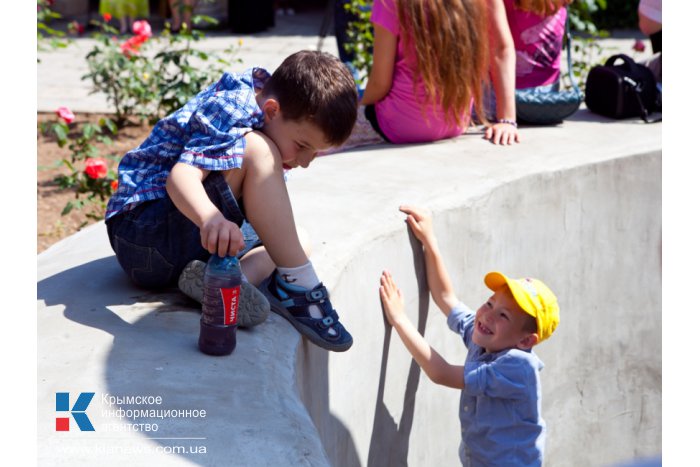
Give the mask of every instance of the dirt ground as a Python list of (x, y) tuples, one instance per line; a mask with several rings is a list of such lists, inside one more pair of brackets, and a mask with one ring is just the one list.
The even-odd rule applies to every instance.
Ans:
[[(54, 136), (41, 134), (37, 125), (37, 254), (64, 238), (97, 221), (85, 215), (91, 213), (102, 219), (104, 213), (98, 209), (74, 210), (64, 216), (60, 215), (67, 202), (75, 197), (75, 191), (60, 188), (53, 178), (62, 173), (69, 174), (68, 169), (60, 163), (64, 158), (70, 161), (70, 150), (66, 147), (60, 149)], [(149, 134), (152, 127), (145, 123), (132, 122), (113, 137), (113, 144), (108, 147), (97, 145), (102, 155), (113, 154), (121, 157), (124, 153), (140, 144)], [(69, 127), (74, 131), (88, 121), (96, 123), (105, 114), (76, 114), (76, 119)], [(37, 113), (37, 122), (55, 121), (58, 117), (53, 113)], [(109, 162), (116, 169), (116, 162)]]

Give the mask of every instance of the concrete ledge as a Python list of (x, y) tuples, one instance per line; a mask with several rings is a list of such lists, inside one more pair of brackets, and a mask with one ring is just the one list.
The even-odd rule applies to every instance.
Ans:
[[(516, 276), (531, 275), (545, 279), (561, 299), (562, 323), (553, 338), (536, 350), (545, 363), (543, 409), (548, 426), (547, 455), (549, 465), (603, 465), (661, 454), (661, 124), (604, 121), (581, 109), (573, 120), (555, 128), (525, 128), (521, 145), (508, 148), (493, 146), (476, 133), (430, 145), (380, 146), (319, 158), (309, 170), (293, 173), (288, 184), (298, 223), (310, 232), (316, 245), (312, 258), (343, 320), (355, 337), (355, 346), (345, 354), (329, 354), (302, 341), (288, 324), (275, 316), (258, 328), (240, 333), (237, 351), (229, 358), (210, 358), (196, 350), (197, 311), (177, 293), (152, 294), (129, 286), (111, 252), (101, 223), (62, 242), (38, 256), (38, 416), (40, 464), (69, 465), (140, 463), (220, 465), (457, 465), (459, 391), (438, 387), (426, 379), (382, 321), (377, 282), (383, 269), (392, 270), (404, 292), (410, 317), (437, 350), (454, 363), (463, 362), (465, 350), (428, 299), (419, 247), (409, 236), (398, 204), (419, 204), (432, 209), (440, 244), (459, 296), (470, 306), (478, 306), (488, 295), (481, 281), (484, 273), (495, 268)], [(87, 412), (98, 432), (55, 432), (55, 392), (70, 392), (72, 404), (80, 392), (97, 392)], [(158, 432), (107, 432), (98, 426), (123, 425), (113, 411), (121, 408), (206, 410), (206, 418), (142, 419), (135, 423), (158, 423)], [(161, 406), (105, 405), (102, 396), (162, 396)], [(207, 454), (158, 452), (181, 444), (206, 446)]]

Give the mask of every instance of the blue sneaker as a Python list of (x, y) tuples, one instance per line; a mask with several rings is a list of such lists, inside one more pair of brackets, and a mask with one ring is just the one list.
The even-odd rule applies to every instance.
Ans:
[[(275, 270), (271, 275), (260, 284), (259, 288), (269, 301), (271, 311), (285, 318), (303, 335), (315, 344), (327, 350), (340, 352), (348, 350), (352, 346), (353, 340), (350, 334), (339, 321), (338, 315), (331, 305), (326, 287), (321, 283), (311, 290), (290, 284), (284, 281)], [(325, 317), (322, 318), (312, 318), (308, 310), (310, 305), (317, 305)]]

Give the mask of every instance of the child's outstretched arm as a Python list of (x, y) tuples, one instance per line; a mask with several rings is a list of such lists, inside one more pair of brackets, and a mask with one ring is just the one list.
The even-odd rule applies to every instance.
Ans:
[(433, 299), (445, 316), (449, 315), (450, 311), (457, 305), (458, 301), (453, 289), (450, 278), (439, 250), (437, 240), (434, 234), (430, 213), (425, 209), (417, 207), (402, 205), (398, 209), (408, 215), (406, 221), (414, 234), (423, 245), (426, 265), (426, 272), (429, 288)]
[(207, 195), (202, 182), (209, 172), (202, 169), (183, 163), (176, 163), (170, 173), (166, 182), (166, 191), (175, 205), (183, 214), (200, 228), (202, 246), (212, 254), (218, 253), (219, 256), (234, 255), (244, 247), (243, 235), (236, 224), (226, 219), (219, 209), (212, 202)]
[(383, 306), (384, 313), (390, 325), (396, 330), (407, 349), (419, 365), (433, 382), (446, 386), (460, 389), (464, 388), (464, 370), (463, 366), (449, 364), (441, 355), (432, 348), (412, 324), (405, 315), (403, 298), (391, 275), (388, 271), (384, 271), (381, 277), (380, 295)]

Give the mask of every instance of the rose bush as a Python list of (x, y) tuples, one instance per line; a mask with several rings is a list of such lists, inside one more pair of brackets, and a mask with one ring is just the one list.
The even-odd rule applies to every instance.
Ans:
[[(63, 106), (56, 109), (57, 121), (44, 123), (40, 129), (43, 133), (51, 133), (56, 137), (56, 141), (60, 148), (67, 146), (70, 151), (70, 156), (61, 160), (58, 164), (68, 169), (68, 173), (58, 175), (55, 180), (61, 189), (73, 189), (76, 195), (74, 200), (68, 201), (61, 214), (66, 215), (74, 209), (79, 209), (89, 204), (99, 203), (98, 212), (103, 212), (108, 198), (116, 189), (116, 173), (109, 167), (108, 160), (116, 162), (120, 159), (112, 154), (102, 155), (98, 145), (104, 149), (113, 143), (109, 134), (117, 134), (117, 125), (109, 119), (101, 119), (98, 124), (86, 124), (79, 128), (72, 128), (75, 116), (69, 108)], [(91, 217), (98, 218), (101, 216), (93, 214), (86, 214)]]
[[(122, 43), (115, 40), (118, 31), (105, 22), (94, 22), (102, 31), (94, 35), (98, 43), (87, 56), (89, 72), (81, 78), (92, 81), (92, 92), (102, 92), (115, 110), (115, 119), (118, 126), (124, 126), (131, 116), (154, 123), (161, 118), (183, 106), (191, 98), (217, 79), (233, 62), (236, 51), (231, 47), (225, 51), (223, 56), (195, 49), (193, 45), (205, 36), (201, 32), (184, 28), (177, 34), (171, 32), (168, 25), (158, 37), (154, 36), (150, 24), (144, 20), (133, 22), (134, 35)], [(196, 16), (193, 20), (195, 24), (199, 21), (217, 22), (211, 18)]]
[[(181, 107), (196, 94), (213, 82), (235, 61), (235, 50), (231, 46), (222, 56), (198, 50), (193, 45), (205, 36), (200, 31), (184, 28), (178, 33), (172, 33), (167, 23), (164, 31), (156, 37), (148, 21), (136, 21), (133, 25), (133, 35), (123, 40), (118, 39), (119, 32), (110, 25), (111, 15), (104, 14), (101, 21), (93, 21), (99, 32), (95, 33), (96, 44), (86, 57), (89, 72), (81, 78), (92, 81), (91, 93), (102, 92), (115, 110), (114, 119), (101, 119), (98, 124), (75, 125), (75, 115), (65, 106), (56, 110), (57, 120), (41, 124), (40, 131), (53, 135), (59, 147), (67, 147), (70, 152), (58, 165), (68, 170), (54, 179), (60, 188), (73, 190), (76, 197), (65, 205), (62, 215), (87, 206), (98, 208), (85, 210), (85, 215), (94, 219), (102, 218), (108, 198), (119, 188), (115, 170), (119, 157), (106, 153), (114, 135), (134, 117), (153, 122)], [(196, 16), (193, 20), (195, 25), (199, 21), (216, 22), (209, 18)], [(238, 49), (243, 44), (239, 40)]]

